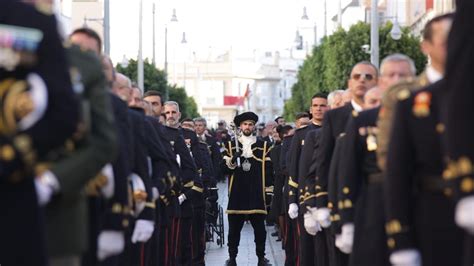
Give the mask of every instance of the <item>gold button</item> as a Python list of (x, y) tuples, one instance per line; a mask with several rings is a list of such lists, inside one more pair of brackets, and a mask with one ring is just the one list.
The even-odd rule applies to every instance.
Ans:
[(344, 187), (343, 189), (343, 193), (346, 194), (350, 193), (349, 192), (349, 188), (348, 187)]
[(472, 178), (470, 177), (465, 177), (461, 182), (461, 191), (465, 193), (468, 193), (474, 191), (474, 182)]
[(458, 166), (460, 170), (460, 173), (461, 175), (466, 174), (471, 174), (473, 170), (472, 164), (469, 158), (465, 157), (460, 157), (458, 161)]
[(14, 140), (15, 146), (22, 152), (26, 152), (30, 150), (31, 146), (31, 140), (29, 136), (25, 135), (19, 135), (21, 136), (17, 136)]
[(436, 126), (436, 131), (440, 134), (444, 133), (445, 129), (445, 125), (441, 123), (438, 123)]
[(387, 241), (387, 244), (390, 249), (394, 249), (396, 244), (394, 239), (393, 238), (389, 238)]
[(344, 202), (344, 207), (347, 208), (352, 208), (353, 206), (352, 207), (352, 202), (350, 200), (346, 199)]
[(0, 151), (1, 156), (5, 161), (9, 161), (13, 160), (15, 156), (15, 152), (12, 146), (10, 145), (6, 145), (2, 147)]
[(129, 221), (126, 219), (125, 218), (122, 222), (123, 227), (128, 227), (129, 225)]

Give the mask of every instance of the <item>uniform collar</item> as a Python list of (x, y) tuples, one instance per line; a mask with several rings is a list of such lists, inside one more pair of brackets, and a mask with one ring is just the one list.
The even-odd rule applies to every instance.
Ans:
[(357, 103), (352, 99), (351, 102), (351, 104), (354, 110), (358, 112), (361, 112), (363, 110), (362, 106)]
[(432, 84), (438, 81), (443, 78), (443, 74), (442, 74), (435, 69), (431, 66), (428, 66), (426, 70), (426, 74), (428, 81)]

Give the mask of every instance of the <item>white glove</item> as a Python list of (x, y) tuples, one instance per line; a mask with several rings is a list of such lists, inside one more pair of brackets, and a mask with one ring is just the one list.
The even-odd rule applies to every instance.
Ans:
[(38, 201), (39, 206), (44, 206), (48, 204), (51, 199), (52, 195), (53, 195), (53, 191), (52, 187), (49, 186), (36, 179), (34, 180)]
[(100, 261), (102, 261), (109, 257), (120, 254), (124, 250), (125, 242), (124, 237), (124, 233), (120, 231), (107, 230), (101, 232), (98, 237), (97, 256)]
[(140, 219), (136, 221), (134, 231), (131, 239), (132, 243), (142, 242), (143, 243), (147, 242), (151, 237), (154, 230), (154, 223), (153, 221), (145, 220), (140, 220)]
[(393, 252), (390, 256), (390, 261), (393, 266), (421, 266), (422, 264), (421, 260), (421, 256), (418, 250), (414, 249), (404, 249), (406, 250), (401, 250)]
[(153, 201), (156, 201), (159, 197), (160, 194), (157, 188), (156, 187), (152, 187)]
[(114, 174), (113, 169), (111, 164), (106, 164), (101, 171), (101, 174), (105, 176), (107, 178), (107, 182), (101, 189), (101, 191), (105, 198), (108, 199), (112, 198), (114, 194), (114, 185), (115, 187), (114, 180)]
[(43, 173), (34, 180), (35, 184), (35, 187), (38, 199), (38, 203), (40, 206), (44, 206), (50, 202), (52, 195), (60, 189), (60, 185), (56, 177), (53, 173), (49, 171), (46, 171)]
[(328, 228), (331, 224), (330, 217), (330, 209), (326, 208), (318, 208), (316, 212), (316, 219), (320, 225), (324, 228)]
[(289, 206), (288, 214), (289, 214), (290, 219), (294, 219), (298, 217), (298, 205), (295, 203), (291, 203)]
[(321, 228), (317, 221), (313, 219), (312, 215), (308, 210), (304, 215), (304, 226), (309, 235), (315, 236), (319, 230), (320, 232), (321, 230)]
[(470, 234), (474, 235), (474, 196), (469, 196), (460, 200), (457, 204), (455, 214), (455, 220), (458, 226), (464, 229), (470, 233)]
[(178, 200), (180, 205), (187, 199), (186, 195), (182, 194), (178, 197)]
[[(341, 250), (341, 252), (344, 248), (342, 244), (342, 235), (340, 234), (336, 234), (335, 237), (335, 246)], [(344, 253), (346, 253), (345, 251)]]
[(354, 224), (352, 223), (347, 223), (342, 226), (341, 239), (341, 246), (340, 250), (344, 253), (349, 254), (352, 252), (354, 233)]

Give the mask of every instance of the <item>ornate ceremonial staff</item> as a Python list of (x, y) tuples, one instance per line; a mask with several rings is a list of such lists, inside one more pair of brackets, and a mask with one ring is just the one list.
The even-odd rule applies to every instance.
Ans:
[[(233, 133), (235, 141), (236, 149), (236, 153), (238, 153), (240, 148), (239, 147), (238, 136), (238, 132), (236, 126), (234, 122), (231, 122), (230, 125), (231, 132)], [(240, 157), (238, 157), (237, 160), (237, 166), (239, 167), (241, 166), (240, 161)]]

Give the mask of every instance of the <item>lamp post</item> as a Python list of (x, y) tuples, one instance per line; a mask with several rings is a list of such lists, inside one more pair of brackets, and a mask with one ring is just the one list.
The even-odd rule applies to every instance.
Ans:
[(378, 69), (379, 63), (379, 33), (378, 14), (377, 10), (378, 6), (378, 0), (371, 0), (371, 45), (370, 43), (371, 51), (371, 63), (377, 67)]
[(144, 93), (144, 71), (143, 66), (142, 45), (142, 37), (143, 7), (143, 0), (140, 0), (139, 3), (139, 41), (138, 62), (138, 67), (137, 76), (138, 86), (142, 93)]
[(104, 0), (104, 7), (103, 5), (104, 11), (104, 17), (102, 18), (87, 18), (85, 15), (83, 21), (84, 19), (83, 26), (87, 28), (87, 22), (90, 21), (94, 21), (102, 25), (103, 26), (104, 44), (104, 52), (106, 55), (110, 55), (110, 9), (109, 0)]
[[(184, 67), (183, 72), (183, 87), (186, 88), (186, 55), (187, 55), (186, 51), (184, 52), (183, 67)], [(187, 42), (185, 32), (183, 32), (181, 43), (183, 46), (184, 47), (186, 46)]]
[[(371, 42), (370, 47), (371, 63), (378, 68), (379, 66), (379, 27), (378, 4), (378, 0), (371, 0)], [(402, 36), (402, 32), (399, 25), (398, 20), (398, 16), (395, 16), (395, 20), (392, 27), (390, 34), (393, 40), (399, 40)], [(390, 17), (384, 17), (387, 18), (392, 18)]]
[[(166, 23), (165, 28), (165, 53), (164, 57), (165, 57), (164, 67), (164, 71), (166, 83), (165, 91), (165, 95), (164, 97), (166, 101), (169, 99), (168, 79), (168, 26)], [(172, 18), (171, 16), (170, 22), (178, 22), (176, 14), (176, 9), (173, 9)]]
[[(305, 26), (303, 25), (297, 27), (296, 35), (294, 41), (296, 48), (296, 50), (302, 50), (304, 47), (306, 50), (306, 54), (310, 53), (309, 52), (309, 45), (307, 39), (305, 40), (302, 33), (300, 33), (300, 30), (307, 30), (311, 29), (314, 35), (314, 42), (313, 46), (317, 46), (317, 31), (316, 24), (312, 27), (308, 25)], [(308, 24), (309, 20), (306, 7), (303, 7), (303, 13), (300, 19), (302, 23)], [(305, 43), (302, 42), (305, 41)], [(304, 34), (307, 35), (309, 34)]]

